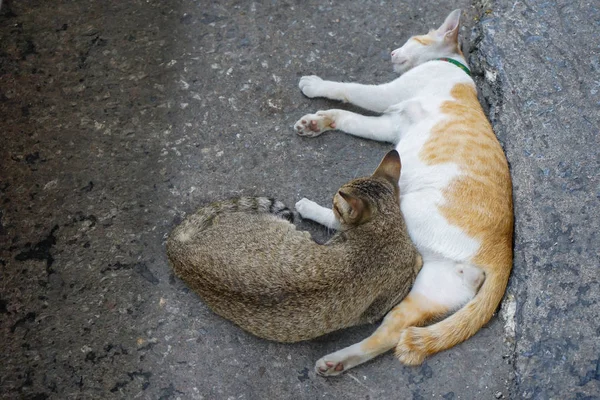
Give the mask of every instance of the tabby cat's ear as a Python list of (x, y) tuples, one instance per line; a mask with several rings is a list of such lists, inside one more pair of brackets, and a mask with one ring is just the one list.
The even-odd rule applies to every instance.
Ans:
[(451, 12), (446, 18), (443, 24), (438, 28), (436, 32), (440, 37), (444, 37), (444, 40), (454, 42), (458, 42), (458, 34), (460, 23), (460, 19), (461, 11), (462, 10), (458, 9)]
[(373, 177), (379, 177), (385, 179), (394, 185), (394, 187), (397, 187), (400, 176), (401, 166), (401, 162), (399, 154), (395, 149), (387, 153), (376, 170), (373, 174)]
[(361, 220), (365, 217), (364, 213), (368, 210), (367, 209), (365, 202), (361, 199), (341, 190), (338, 193), (344, 200), (348, 205), (350, 209), (349, 217), (352, 222), (357, 222)]

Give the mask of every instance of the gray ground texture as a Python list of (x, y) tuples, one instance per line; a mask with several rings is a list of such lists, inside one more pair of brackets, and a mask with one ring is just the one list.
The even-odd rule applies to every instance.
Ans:
[[(547, 399), (600, 399), (599, 212), (600, 5), (594, 1), (545, 1), (439, 2), (275, 0), (269, 1), (159, 1), (23, 0), (4, 3), (0, 12), (0, 344), (0, 397), (10, 399), (146, 398), (151, 399), (483, 399), (506, 398)], [(165, 236), (186, 214), (210, 201), (241, 194), (274, 196), (290, 204), (305, 196), (327, 205), (341, 183), (371, 172), (390, 145), (361, 140), (333, 132), (311, 140), (295, 136), (291, 126), (303, 114), (339, 104), (304, 98), (296, 86), (300, 76), (313, 73), (331, 79), (377, 83), (393, 79), (388, 53), (412, 35), (437, 26), (454, 8), (463, 8), (462, 40), (480, 90), (480, 96), (510, 162), (513, 179), (516, 217), (514, 270), (502, 311), (472, 339), (415, 367), (403, 367), (390, 353), (334, 379), (314, 376), (313, 365), (318, 358), (369, 335), (373, 325), (349, 330), (304, 343), (288, 346), (257, 339), (215, 315), (171, 273), (164, 253)], [(312, 223), (302, 223), (319, 238), (327, 233)]]

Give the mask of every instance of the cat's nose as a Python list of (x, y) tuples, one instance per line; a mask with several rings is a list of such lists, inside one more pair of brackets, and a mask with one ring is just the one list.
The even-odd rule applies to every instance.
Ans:
[(396, 53), (396, 51), (392, 51), (391, 53), (391, 57), (394, 57)]

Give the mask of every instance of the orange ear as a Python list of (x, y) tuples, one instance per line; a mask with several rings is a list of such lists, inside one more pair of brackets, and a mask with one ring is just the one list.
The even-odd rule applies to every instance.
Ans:
[(396, 187), (398, 186), (398, 182), (400, 177), (401, 167), (401, 162), (399, 154), (395, 149), (387, 153), (376, 170), (373, 174), (373, 177), (378, 177), (386, 179)]
[(352, 220), (356, 221), (361, 219), (362, 215), (365, 210), (365, 202), (361, 199), (357, 197), (351, 195), (340, 190), (339, 192), (340, 196), (344, 199), (351, 209), (349, 215)]

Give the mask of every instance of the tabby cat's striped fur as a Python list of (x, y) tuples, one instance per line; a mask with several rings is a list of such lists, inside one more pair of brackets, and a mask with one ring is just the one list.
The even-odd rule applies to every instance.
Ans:
[(294, 342), (313, 338), (338, 329), (376, 321), (381, 318), (408, 293), (422, 264), (421, 258), (408, 236), (398, 200), (398, 181), (400, 173), (400, 160), (397, 151), (390, 151), (372, 177), (355, 179), (342, 187), (334, 197), (334, 213), (342, 229), (323, 246), (314, 242), (308, 232), (299, 232), (291, 222), (292, 214), (282, 203), (264, 198), (243, 198), (212, 204), (190, 216), (172, 232), (167, 242), (168, 256), (177, 275), (184, 281), (217, 313), (257, 336), (283, 342)]

